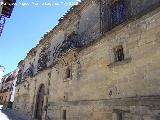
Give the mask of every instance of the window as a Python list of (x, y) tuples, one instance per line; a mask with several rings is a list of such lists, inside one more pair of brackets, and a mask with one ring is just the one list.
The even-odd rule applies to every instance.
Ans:
[(116, 26), (121, 23), (125, 21), (126, 17), (126, 15), (125, 10), (126, 12), (125, 8), (126, 10), (124, 0), (112, 0), (111, 9), (112, 24), (113, 27)]
[(66, 70), (66, 78), (71, 78), (71, 69), (68, 67)]
[(121, 45), (119, 46), (118, 46), (115, 48), (114, 49), (115, 60), (116, 62), (121, 61), (125, 60), (124, 59), (124, 54), (122, 45)]
[(63, 110), (63, 120), (66, 120), (66, 110)]

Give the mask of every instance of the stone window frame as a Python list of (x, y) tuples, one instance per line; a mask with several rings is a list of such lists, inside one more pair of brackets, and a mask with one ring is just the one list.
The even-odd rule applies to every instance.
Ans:
[(65, 74), (64, 81), (67, 81), (72, 80), (72, 69), (71, 65), (68, 65), (65, 69)]
[(116, 46), (114, 49), (113, 47), (114, 57), (114, 61), (116, 62), (120, 62), (125, 60), (125, 56), (124, 49), (123, 45), (120, 45)]
[[(111, 51), (110, 52), (112, 53), (113, 59), (111, 59), (112, 62), (106, 66), (111, 67), (112, 67), (126, 64), (130, 62), (132, 60), (130, 56), (129, 58), (128, 50), (126, 50), (124, 42), (123, 44), (121, 43), (117, 45), (112, 47)], [(123, 52), (124, 56), (123, 55), (123, 60), (120, 61), (116, 60), (115, 55), (115, 49), (118, 48), (121, 47), (123, 48)]]
[(62, 120), (67, 120), (67, 110), (65, 109), (63, 109), (62, 118)]

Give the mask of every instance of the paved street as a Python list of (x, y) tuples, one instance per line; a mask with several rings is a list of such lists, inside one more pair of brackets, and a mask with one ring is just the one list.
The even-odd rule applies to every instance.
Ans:
[(26, 116), (20, 113), (16, 112), (13, 111), (8, 109), (6, 110), (2, 109), (2, 107), (4, 106), (0, 105), (0, 120), (32, 120), (30, 119)]

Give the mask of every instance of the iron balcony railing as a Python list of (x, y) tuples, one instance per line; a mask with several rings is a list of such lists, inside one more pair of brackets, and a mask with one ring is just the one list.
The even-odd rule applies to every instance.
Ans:
[(53, 63), (56, 62), (56, 58), (60, 56), (61, 54), (65, 53), (70, 49), (77, 49), (82, 47), (82, 42), (81, 44), (80, 36), (77, 34), (74, 33), (67, 38), (67, 39), (62, 42), (62, 44), (57, 46), (57, 48), (56, 48), (54, 53), (53, 54)]
[(102, 34), (108, 31), (109, 31), (115, 27), (121, 24), (131, 18), (135, 18), (145, 14), (159, 7), (160, 7), (160, 0), (153, 0), (155, 1), (149, 0), (100, 0), (100, 29)]

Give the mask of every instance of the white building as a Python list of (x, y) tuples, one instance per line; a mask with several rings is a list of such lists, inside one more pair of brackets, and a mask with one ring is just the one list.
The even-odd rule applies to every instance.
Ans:
[(0, 65), (0, 82), (1, 84), (2, 75), (3, 77), (4, 67)]
[(12, 107), (12, 104), (14, 100), (15, 91), (16, 87), (16, 83), (17, 79), (18, 69), (15, 70), (3, 76), (1, 80), (1, 84), (0, 85), (1, 85), (0, 92), (0, 102), (1, 104), (5, 104), (6, 105), (10, 108)]
[(13, 71), (12, 75), (14, 76), (14, 80), (12, 82), (12, 87), (10, 99), (10, 102), (13, 102), (14, 101), (14, 97), (16, 88), (16, 84), (17, 80), (18, 69), (14, 70), (16, 71)]

